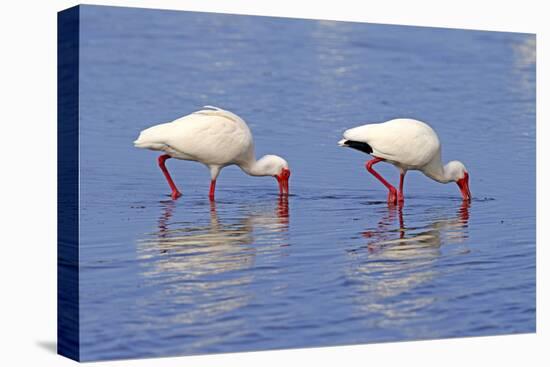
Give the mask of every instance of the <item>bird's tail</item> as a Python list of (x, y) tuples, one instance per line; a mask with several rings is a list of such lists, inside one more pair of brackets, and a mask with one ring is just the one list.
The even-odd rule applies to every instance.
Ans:
[(161, 124), (149, 128), (142, 131), (139, 135), (137, 139), (133, 142), (134, 146), (138, 148), (142, 148), (154, 150), (162, 150), (166, 145), (163, 136), (166, 134), (162, 134), (164, 128), (166, 124)]

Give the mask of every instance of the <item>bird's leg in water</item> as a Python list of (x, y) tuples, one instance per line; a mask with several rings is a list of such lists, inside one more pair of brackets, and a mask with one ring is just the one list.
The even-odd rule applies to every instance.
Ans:
[(216, 180), (211, 180), (210, 190), (209, 195), (210, 200), (213, 201), (215, 196), (215, 192)]
[(161, 169), (172, 191), (171, 195), (172, 199), (176, 199), (182, 195), (177, 188), (170, 175), (165, 165), (165, 161), (170, 158), (171, 158), (171, 156), (167, 154), (166, 154), (159, 156), (158, 161), (159, 166)]
[(400, 176), (400, 180), (398, 196), (398, 201), (400, 204), (404, 203), (404, 194), (403, 189), (405, 173), (401, 171)]
[(367, 162), (366, 167), (367, 171), (369, 172), (379, 180), (383, 185), (387, 187), (389, 191), (388, 198), (388, 203), (393, 204), (397, 204), (397, 191), (394, 186), (393, 186), (389, 183), (377, 172), (372, 168), (373, 165), (379, 162), (383, 161), (383, 159), (379, 158), (375, 158)]

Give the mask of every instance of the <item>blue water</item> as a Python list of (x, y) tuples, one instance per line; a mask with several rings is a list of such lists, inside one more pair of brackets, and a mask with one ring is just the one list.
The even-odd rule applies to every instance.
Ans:
[[(535, 332), (535, 39), (534, 35), (242, 16), (86, 6), (81, 8), (80, 161), (81, 246), (80, 259), (81, 359), (92, 360), (240, 351)], [(216, 204), (208, 202), (209, 172), (201, 164), (172, 160), (166, 163), (184, 196), (172, 202), (168, 187), (156, 163), (157, 153), (134, 148), (132, 143), (142, 129), (189, 113), (209, 103), (242, 115), (255, 135), (257, 155), (278, 154), (288, 159), (292, 171), (289, 200), (280, 200), (275, 179), (248, 177), (235, 166), (224, 169), (218, 181)], [(363, 169), (368, 156), (336, 145), (344, 129), (364, 123), (382, 121), (396, 117), (411, 117), (429, 122), (441, 137), (444, 160), (460, 159), (469, 171), (473, 201), (464, 205), (456, 184), (441, 185), (414, 171), (406, 176), (406, 205), (401, 209), (387, 206), (385, 188)], [(378, 164), (380, 173), (397, 185), (398, 172), (390, 165)]]

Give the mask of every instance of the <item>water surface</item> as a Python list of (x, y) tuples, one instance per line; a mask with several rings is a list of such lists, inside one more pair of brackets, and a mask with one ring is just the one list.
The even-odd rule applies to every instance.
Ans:
[[(82, 360), (91, 360), (253, 350), (535, 332), (535, 40), (534, 35), (320, 21), (85, 6), (81, 8), (81, 172), (80, 292)], [(185, 115), (207, 104), (229, 109), (246, 119), (255, 136), (257, 154), (279, 154), (291, 162), (291, 197), (280, 199), (274, 178), (250, 178), (234, 166), (224, 169), (218, 181), (216, 203), (208, 201), (209, 172), (197, 163), (169, 160), (167, 165), (184, 196), (175, 202), (168, 197), (169, 189), (156, 163), (156, 153), (133, 148), (132, 143), (141, 129)], [(363, 169), (368, 156), (336, 145), (345, 129), (362, 123), (383, 121), (395, 117), (411, 117), (429, 122), (441, 137), (444, 160), (459, 159), (469, 168), (473, 201), (463, 204), (456, 184), (440, 185), (413, 171), (406, 177), (406, 203), (403, 208), (387, 207), (385, 188)], [(379, 171), (396, 185), (399, 174), (393, 167), (380, 165)]]

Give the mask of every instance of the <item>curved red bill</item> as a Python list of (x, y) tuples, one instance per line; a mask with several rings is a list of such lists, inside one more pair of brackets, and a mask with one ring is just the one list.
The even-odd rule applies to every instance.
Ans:
[(458, 180), (456, 182), (460, 189), (464, 201), (470, 201), (471, 199), (471, 193), (469, 187), (469, 176), (467, 172), (465, 172), (463, 178)]
[(279, 184), (279, 186), (280, 194), (284, 195), (288, 195), (289, 193), (289, 178), (291, 173), (289, 169), (283, 168), (280, 174), (275, 176)]

